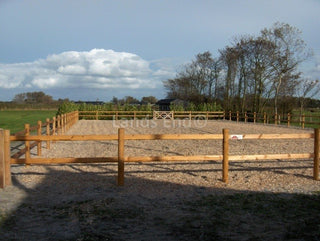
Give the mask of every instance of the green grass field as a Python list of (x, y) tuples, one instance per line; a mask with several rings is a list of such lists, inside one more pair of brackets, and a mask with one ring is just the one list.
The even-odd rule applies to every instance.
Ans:
[[(305, 127), (312, 128), (319, 128), (320, 126), (320, 112), (319, 110), (318, 110), (311, 111), (305, 111), (303, 112), (305, 120)], [(300, 126), (299, 121), (300, 123), (300, 111), (298, 110), (294, 110), (292, 114), (291, 120), (293, 126)]]
[(37, 125), (37, 121), (42, 120), (40, 121), (45, 122), (46, 118), (48, 118), (52, 119), (52, 117), (56, 115), (57, 110), (6, 110), (4, 111), (0, 111), (0, 128), (5, 129), (9, 129), (11, 134), (13, 134), (24, 129), (24, 124), (30, 124), (30, 126), (34, 126)]

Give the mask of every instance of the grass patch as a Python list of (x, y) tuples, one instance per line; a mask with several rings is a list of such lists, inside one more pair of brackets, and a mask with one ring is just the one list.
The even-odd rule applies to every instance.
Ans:
[(30, 126), (34, 126), (37, 125), (37, 121), (42, 120), (40, 121), (45, 122), (46, 118), (48, 118), (52, 119), (52, 117), (56, 115), (57, 110), (3, 110), (5, 111), (0, 111), (0, 128), (5, 129), (9, 129), (11, 133), (12, 134), (13, 134), (24, 129), (24, 124), (30, 124)]

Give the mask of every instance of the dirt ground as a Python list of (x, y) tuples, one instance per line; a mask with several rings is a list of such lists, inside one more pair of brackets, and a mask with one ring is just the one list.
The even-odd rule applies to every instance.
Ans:
[[(117, 163), (12, 166), (13, 185), (0, 191), (0, 240), (258, 240), (320, 240), (320, 183), (312, 178), (313, 160), (256, 160), (254, 161), (230, 161), (229, 184), (222, 183), (222, 163), (215, 161), (195, 162), (195, 161), (135, 163), (125, 163), (125, 184), (122, 188), (116, 185)], [(313, 133), (309, 128), (305, 130), (248, 123), (237, 123), (226, 121), (205, 121), (187, 120), (165, 121), (161, 120), (119, 121), (89, 121), (81, 120), (66, 133), (72, 135), (97, 134), (116, 134), (119, 127), (124, 127), (127, 134), (202, 133), (221, 134), (223, 128), (229, 129), (230, 134), (279, 133)], [(222, 148), (221, 140), (190, 140), (168, 141), (125, 141), (125, 156), (186, 155), (221, 154)], [(238, 140), (230, 141), (230, 154), (313, 153), (313, 139), (293, 140)], [(51, 145), (51, 150), (43, 150), (43, 157), (100, 157), (117, 155), (117, 143), (113, 141), (57, 142)]]

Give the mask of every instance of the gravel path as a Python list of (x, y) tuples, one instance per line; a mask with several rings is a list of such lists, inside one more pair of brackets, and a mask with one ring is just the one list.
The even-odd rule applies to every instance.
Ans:
[[(117, 163), (97, 164), (84, 164), (29, 166), (16, 165), (12, 167), (13, 186), (0, 190), (0, 240), (98, 240), (215, 240), (247, 240), (256, 238), (265, 240), (284, 239), (294, 231), (289, 228), (304, 219), (303, 215), (298, 219), (283, 216), (271, 215), (265, 230), (266, 217), (259, 215), (252, 209), (257, 203), (257, 196), (265, 195), (260, 204), (268, 207), (278, 203), (288, 205), (298, 197), (318, 198), (320, 190), (319, 182), (312, 179), (313, 160), (265, 160), (261, 161), (235, 161), (230, 163), (229, 184), (221, 182), (222, 170), (221, 162), (177, 162), (125, 163), (125, 187), (116, 187)], [(68, 134), (80, 135), (85, 134), (117, 134), (117, 127), (124, 127), (127, 134), (201, 133), (221, 134), (223, 128), (229, 129), (230, 134), (279, 133), (310, 133), (314, 130), (268, 126), (256, 124), (235, 123), (227, 121), (153, 121), (89, 121), (81, 120), (69, 130)], [(182, 141), (125, 141), (125, 156), (221, 154), (222, 146), (221, 141), (212, 140)], [(230, 141), (230, 154), (313, 153), (313, 139), (307, 140), (244, 140)], [(100, 157), (117, 155), (117, 143), (113, 141), (88, 141), (86, 142), (57, 142), (52, 145), (50, 150), (43, 149), (43, 157)], [(240, 206), (237, 211), (231, 211), (233, 207), (245, 201), (250, 202), (252, 195), (255, 197), (249, 211)], [(210, 200), (214, 197), (215, 207), (222, 206), (222, 210), (217, 210), (211, 206), (212, 200), (199, 205), (204, 200)], [(320, 214), (320, 207), (316, 206), (314, 211)], [(312, 224), (319, 228), (320, 220)], [(219, 226), (223, 225), (216, 231), (212, 226)], [(256, 230), (260, 230), (260, 236), (256, 236)], [(303, 238), (307, 237), (305, 233), (301, 232)], [(280, 221), (284, 226), (278, 228)], [(291, 210), (293, 216), (296, 211)]]

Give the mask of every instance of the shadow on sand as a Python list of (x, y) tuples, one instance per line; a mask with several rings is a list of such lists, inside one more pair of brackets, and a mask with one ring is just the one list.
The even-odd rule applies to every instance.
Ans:
[[(80, 171), (76, 172), (55, 170), (48, 165), (46, 174), (36, 173), (29, 174), (36, 175), (43, 176), (43, 182), (31, 188), (20, 182), (18, 176), (28, 174), (16, 172), (13, 176), (13, 186), (25, 192), (26, 196), (15, 210), (2, 219), (0, 230), (0, 240), (320, 240), (320, 194), (309, 195), (280, 193), (242, 192), (230, 189), (216, 188), (208, 188), (190, 185), (181, 185), (168, 182), (160, 182), (127, 175), (124, 187), (116, 187), (115, 182), (115, 175), (103, 175), (104, 170), (99, 173)], [(77, 169), (77, 165), (70, 165), (71, 168)], [(86, 182), (77, 183), (80, 178)]]

